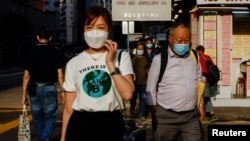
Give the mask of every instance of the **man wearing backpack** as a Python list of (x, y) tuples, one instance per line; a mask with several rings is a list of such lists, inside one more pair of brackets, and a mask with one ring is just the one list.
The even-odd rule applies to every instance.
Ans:
[[(202, 141), (204, 140), (203, 129), (201, 125), (201, 121), (204, 117), (203, 96), (198, 99), (198, 81), (204, 84), (205, 79), (202, 75), (200, 65), (193, 57), (193, 53), (191, 50), (191, 35), (189, 27), (183, 23), (174, 23), (174, 25), (170, 28), (168, 37), (169, 45), (167, 49), (166, 47), (167, 54), (165, 57), (168, 61), (161, 80), (162, 81), (158, 82), (158, 76), (160, 75), (161, 61), (161, 57), (163, 53), (155, 56), (151, 65), (149, 72), (146, 91), (147, 91), (147, 104), (151, 106), (155, 116), (155, 121), (152, 122), (153, 126), (156, 125), (154, 128), (154, 141), (171, 141), (175, 140), (180, 136), (183, 140)], [(199, 99), (201, 101), (196, 101)]]
[(204, 101), (205, 107), (206, 117), (208, 121), (215, 120), (213, 119), (215, 112), (214, 114), (213, 105), (211, 100), (211, 97), (215, 96), (214, 95), (213, 93), (216, 91), (212, 91), (211, 87), (215, 87), (213, 86), (218, 84), (212, 84), (216, 82), (209, 82), (209, 80), (211, 80), (212, 75), (209, 75), (210, 64), (213, 65), (215, 65), (212, 60), (210, 56), (206, 54), (205, 55), (205, 50), (204, 46), (200, 45), (199, 44), (196, 48), (197, 53), (199, 54), (200, 62), (202, 70), (202, 74), (206, 77), (206, 86), (204, 92)]

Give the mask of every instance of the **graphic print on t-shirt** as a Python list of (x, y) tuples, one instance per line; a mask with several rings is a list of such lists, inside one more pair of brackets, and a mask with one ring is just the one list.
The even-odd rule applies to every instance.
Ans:
[(97, 98), (101, 97), (107, 94), (109, 91), (111, 87), (112, 83), (110, 75), (106, 72), (102, 70), (94, 70), (85, 75), (82, 82), (82, 87), (86, 94), (90, 96), (90, 97)]

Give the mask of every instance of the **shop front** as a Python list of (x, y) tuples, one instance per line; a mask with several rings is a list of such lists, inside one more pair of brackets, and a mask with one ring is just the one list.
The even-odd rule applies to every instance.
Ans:
[(192, 45), (194, 48), (198, 45), (204, 45), (206, 53), (211, 56), (213, 60), (219, 68), (221, 74), (221, 78), (218, 84), (218, 87), (220, 94), (216, 96), (215, 105), (220, 106), (250, 106), (250, 16), (249, 11), (250, 1), (246, 0), (197, 0), (197, 5), (190, 11), (191, 15), (192, 43)]

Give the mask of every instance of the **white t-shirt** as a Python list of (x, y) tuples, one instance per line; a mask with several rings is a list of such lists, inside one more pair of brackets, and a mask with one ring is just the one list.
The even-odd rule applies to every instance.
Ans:
[[(84, 51), (70, 60), (67, 64), (65, 74), (65, 81), (63, 85), (64, 89), (71, 92), (76, 92), (76, 98), (72, 106), (73, 109), (79, 111), (83, 110), (92, 112), (101, 111), (112, 111), (122, 109), (124, 108), (122, 99), (116, 88), (112, 78), (106, 64), (105, 60), (107, 53), (106, 51), (102, 56), (102, 53), (98, 54), (92, 54), (93, 58), (98, 58), (97, 62), (87, 53)], [(120, 70), (122, 75), (134, 74), (130, 57), (129, 53), (124, 51), (121, 56), (120, 65)], [(117, 51), (116, 59), (114, 59), (116, 67), (118, 67), (118, 57), (119, 51)]]

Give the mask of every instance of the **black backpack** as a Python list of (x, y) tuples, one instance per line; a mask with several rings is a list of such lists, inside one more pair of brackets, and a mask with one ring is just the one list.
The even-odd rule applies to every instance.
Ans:
[(212, 86), (218, 85), (217, 84), (220, 79), (220, 73), (218, 68), (216, 64), (215, 66), (212, 61), (211, 63), (211, 60), (206, 60), (206, 64), (207, 72), (206, 76), (208, 83)]

